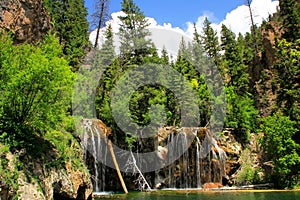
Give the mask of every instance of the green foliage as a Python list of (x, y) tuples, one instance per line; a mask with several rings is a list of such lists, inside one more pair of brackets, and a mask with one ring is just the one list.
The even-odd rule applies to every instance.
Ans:
[(300, 39), (300, 15), (299, 11), (300, 9), (300, 5), (299, 0), (297, 3), (297, 0), (283, 0), (279, 2), (280, 10), (280, 16), (282, 17), (283, 21), (282, 23), (284, 28), (284, 32), (283, 37), (288, 41), (295, 41), (298, 39)]
[(162, 55), (161, 56), (162, 62), (161, 63), (165, 65), (168, 65), (169, 63), (169, 58), (167, 50), (166, 50), (164, 46), (161, 53)]
[(209, 57), (213, 58), (215, 62), (215, 63), (219, 68), (220, 62), (220, 54), (221, 48), (219, 44), (217, 33), (216, 30), (215, 32), (211, 26), (211, 23), (206, 17), (203, 24), (203, 36), (201, 37), (203, 45), (203, 46)]
[(300, 154), (299, 156), (300, 145), (293, 140), (293, 136), (298, 133), (299, 130), (295, 128), (296, 123), (288, 118), (290, 117), (283, 116), (279, 114), (275, 114), (272, 116), (270, 116), (264, 119), (261, 128), (264, 133), (262, 144), (268, 155), (272, 160), (275, 166), (273, 175), (274, 183), (279, 184), (276, 186), (282, 188), (287, 187), (291, 187), (296, 184), (299, 183), (300, 179), (299, 173), (300, 169)]
[[(7, 155), (9, 152), (9, 146), (0, 144), (0, 184), (2, 187), (2, 184), (10, 188), (15, 192), (17, 191), (19, 185), (18, 184), (18, 180), (19, 174), (16, 162), (17, 162), (16, 157), (12, 156), (11, 155), (11, 160), (9, 160), (7, 159)], [(16, 198), (17, 200), (17, 195)]]
[(45, 139), (49, 141), (49, 142), (53, 144), (53, 148), (56, 149), (57, 154), (55, 160), (45, 160), (45, 164), (47, 167), (64, 168), (68, 165), (71, 166), (74, 171), (79, 170), (85, 173), (86, 169), (82, 162), (83, 155), (82, 154), (82, 150), (79, 144), (73, 137), (71, 134), (65, 132), (52, 130), (54, 131), (48, 131), (45, 135)]
[(90, 45), (88, 35), (88, 23), (86, 18), (87, 14), (87, 10), (84, 6), (84, 0), (45, 0), (44, 3), (47, 9), (51, 16), (60, 43), (63, 47), (63, 52), (72, 67), (72, 71), (77, 71), (80, 63), (82, 62), (82, 59), (85, 55), (87, 47)]
[(228, 87), (227, 89), (226, 87), (227, 95), (226, 93), (227, 99), (227, 105), (228, 105), (227, 109), (226, 122), (225, 120), (226, 127), (230, 127), (235, 129), (234, 130), (235, 134), (238, 136), (238, 140), (242, 141), (243, 143), (248, 142), (250, 134), (251, 131), (255, 132), (257, 127), (257, 122), (258, 112), (255, 108), (254, 105), (254, 101), (248, 97), (247, 96), (243, 97), (237, 95), (233, 87)]
[(125, 141), (127, 143), (128, 147), (130, 150), (134, 149), (134, 148), (136, 145), (135, 144), (137, 140), (137, 137), (135, 136), (130, 135), (132, 134), (126, 134)]
[(105, 39), (106, 39), (102, 46), (100, 50), (100, 53), (102, 61), (101, 64), (105, 65), (103, 66), (108, 66), (112, 64), (112, 63), (115, 58), (115, 48), (113, 43), (114, 41), (114, 36), (111, 24), (109, 24), (106, 30), (105, 35)]
[(277, 55), (278, 61), (274, 67), (277, 71), (277, 77), (276, 82), (279, 83), (281, 89), (278, 92), (278, 96), (277, 101), (278, 105), (286, 116), (289, 116), (293, 120), (298, 122), (298, 126), (299, 128), (300, 114), (299, 102), (300, 94), (300, 90), (299, 85), (300, 79), (299, 75), (300, 71), (300, 39), (294, 42), (295, 43), (288, 42), (284, 39), (277, 42), (277, 49), (278, 47)]
[(0, 39), (1, 48), (0, 61), (1, 68), (0, 73), (0, 124), (2, 124), (0, 131), (2, 138), (11, 139), (16, 141), (24, 139), (34, 135), (36, 133), (44, 134), (46, 130), (57, 128), (69, 106), (71, 88), (73, 76), (66, 60), (61, 58), (62, 52), (57, 39), (51, 35), (47, 36), (44, 41), (39, 46), (35, 46), (27, 44), (16, 46), (12, 46), (11, 38), (3, 33)]
[(123, 0), (121, 4), (122, 10), (126, 14), (123, 16), (118, 16), (121, 21), (119, 32), (119, 36), (121, 41), (120, 51), (121, 57), (121, 64), (125, 66), (129, 64), (142, 64), (144, 59), (153, 53), (153, 48), (154, 46), (151, 40), (146, 37), (150, 36), (150, 32), (147, 28), (149, 24), (143, 13), (137, 5), (131, 0)]
[(251, 153), (250, 149), (246, 148), (248, 149), (243, 150), (241, 154), (240, 161), (241, 159), (241, 169), (242, 170), (238, 171), (236, 181), (237, 185), (242, 185), (257, 184), (261, 182), (262, 181), (261, 178), (263, 178), (259, 176), (259, 168), (254, 167), (254, 159)]
[(243, 62), (244, 60), (244, 56), (243, 45), (241, 42), (242, 38), (239, 39), (239, 43), (235, 38), (235, 34), (224, 25), (222, 25), (221, 38), (222, 43), (221, 45), (223, 50), (225, 51), (223, 57), (223, 62), (222, 64), (225, 69), (230, 80), (229, 80), (227, 85), (229, 86), (233, 86), (235, 91), (239, 95), (243, 95), (248, 92), (249, 77), (248, 70), (248, 66)]

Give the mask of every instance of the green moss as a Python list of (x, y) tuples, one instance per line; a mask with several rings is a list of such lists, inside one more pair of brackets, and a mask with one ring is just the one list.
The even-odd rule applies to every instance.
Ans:
[[(5, 145), (4, 145), (0, 143), (0, 185), (4, 184), (6, 186), (15, 192), (18, 190), (18, 179), (19, 175), (18, 166), (18, 161), (15, 156), (12, 156), (12, 160), (8, 160), (7, 155), (9, 152), (9, 146)], [(14, 197), (17, 198), (17, 197), (18, 196)]]
[(88, 171), (84, 164), (83, 159), (82, 150), (79, 144), (70, 133), (59, 131), (50, 131), (46, 133), (45, 138), (47, 140), (51, 143), (52, 143), (55, 149), (57, 149), (57, 157), (55, 161), (51, 161), (50, 163), (45, 163), (50, 167), (60, 168), (66, 166), (66, 164), (71, 163), (72, 169), (75, 170), (79, 170), (84, 172)]

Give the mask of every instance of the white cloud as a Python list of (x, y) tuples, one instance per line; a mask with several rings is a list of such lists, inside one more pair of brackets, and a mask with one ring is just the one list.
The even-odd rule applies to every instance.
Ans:
[[(150, 24), (149, 29), (152, 34), (151, 38), (155, 44), (158, 49), (166, 48), (168, 52), (174, 56), (176, 56), (180, 42), (182, 37), (188, 42), (192, 40), (194, 30), (194, 26), (192, 22), (187, 22), (187, 28), (188, 29), (184, 30), (178, 27), (174, 27), (169, 23), (165, 23), (160, 26), (154, 18), (147, 18)], [(220, 33), (221, 25), (224, 24), (229, 28), (235, 33), (237, 34), (240, 32), (243, 34), (250, 31), (251, 19), (250, 21), (249, 10), (246, 5), (242, 5), (233, 10), (227, 14), (225, 19), (217, 24), (212, 22), (212, 27)], [(260, 25), (263, 19), (267, 19), (269, 15), (274, 13), (280, 1), (264, 0), (252, 0), (251, 6), (253, 11), (254, 19), (255, 24)], [(119, 30), (120, 19), (117, 17), (124, 14), (122, 11), (118, 12), (112, 13), (112, 19), (107, 22), (107, 24), (111, 23), (115, 37), (115, 43), (117, 53), (120, 41), (116, 34)], [(202, 30), (203, 22), (206, 17), (211, 21), (215, 21), (216, 18), (212, 12), (204, 12), (203, 15), (199, 16), (197, 21), (196, 26), (199, 32)], [(96, 36), (96, 30), (90, 34), (90, 40), (94, 43)], [(103, 36), (104, 30), (101, 30), (101, 37), (99, 40), (99, 44), (103, 43), (104, 39)]]
[(186, 42), (191, 42), (193, 38), (186, 34), (186, 32), (178, 27), (172, 27), (172, 24), (168, 23), (164, 23), (163, 25), (158, 25), (154, 18), (147, 18), (150, 23), (149, 29), (151, 33), (151, 38), (155, 45), (158, 50), (160, 51), (164, 48), (166, 48), (169, 54), (173, 56), (174, 57), (176, 57), (178, 49), (179, 49), (179, 45), (183, 37)]
[[(164, 46), (170, 54), (175, 57), (177, 53), (179, 46), (182, 37), (188, 42), (192, 40), (192, 38), (187, 35), (184, 30), (183, 30), (178, 27), (174, 27), (169, 23), (164, 23), (163, 25), (159, 25), (155, 19), (147, 17), (147, 19), (150, 25), (149, 24), (149, 29), (151, 33), (151, 38), (155, 45), (158, 50), (162, 50)], [(116, 48), (116, 52), (118, 53), (119, 52), (120, 40), (117, 34), (119, 31), (119, 25), (121, 22), (118, 16), (121, 16), (125, 14), (122, 12), (115, 12), (117, 13), (112, 13), (111, 18), (112, 19), (108, 21), (107, 20), (106, 25), (111, 24), (114, 34), (114, 44)], [(92, 43), (93, 45), (94, 43), (96, 38), (96, 34), (97, 30), (93, 30), (90, 34), (89, 38)], [(104, 40), (104, 36), (105, 28), (104, 28), (102, 29), (101, 30), (101, 35), (98, 41), (100, 47)]]
[[(222, 22), (220, 23), (224, 23), (227, 26), (232, 29), (232, 31), (236, 33), (236, 34), (240, 32), (243, 34), (250, 31), (251, 21), (249, 10), (248, 6), (244, 5), (240, 6), (236, 9), (226, 15), (226, 19)], [(262, 23), (263, 19), (267, 19), (269, 15), (274, 13), (279, 3), (279, 1), (264, 0), (253, 0), (251, 4), (251, 10), (252, 8), (254, 22), (256, 25), (260, 25)]]
[[(242, 5), (233, 10), (226, 15), (225, 19), (218, 24), (214, 23), (212, 25), (213, 28), (219, 32), (221, 31), (221, 25), (223, 24), (227, 26), (229, 28), (236, 34), (240, 33), (245, 34), (245, 33), (250, 31), (251, 24), (251, 20), (248, 6), (244, 5)], [(251, 4), (251, 8), (253, 13), (254, 21), (255, 25), (259, 25), (262, 23), (263, 19), (267, 19), (269, 15), (275, 13), (278, 5), (279, 5), (279, 1), (265, 0), (253, 0)], [(196, 24), (198, 29), (201, 30), (203, 25), (203, 22), (206, 16), (210, 21), (214, 21), (214, 16), (211, 14), (204, 13), (203, 15), (199, 17), (197, 22)], [(188, 27), (187, 34), (191, 34), (190, 30), (192, 29), (192, 24), (189, 22), (187, 23)]]
[[(207, 18), (211, 21), (213, 21), (217, 18), (214, 15), (214, 13), (207, 11), (205, 11), (201, 17), (200, 15), (195, 23), (198, 31), (202, 30), (204, 21), (205, 21), (205, 18)], [(185, 32), (187, 33), (185, 34), (192, 36), (194, 32), (194, 23), (190, 22), (188, 22), (186, 23), (188, 28), (187, 29)]]

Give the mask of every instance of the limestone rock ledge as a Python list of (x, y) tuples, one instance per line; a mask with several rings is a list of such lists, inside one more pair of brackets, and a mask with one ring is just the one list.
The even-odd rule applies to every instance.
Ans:
[[(71, 162), (67, 163), (65, 167), (48, 167), (39, 159), (30, 162), (33, 171), (31, 174), (23, 170), (17, 171), (19, 160), (22, 155), (14, 154), (8, 152), (5, 157), (8, 163), (7, 167), (11, 174), (11, 179), (14, 179), (13, 174), (18, 174), (16, 182), (18, 186), (17, 188), (13, 188), (12, 183), (8, 184), (1, 180), (3, 178), (0, 172), (0, 199), (10, 200), (14, 199), (27, 200), (75, 200), (88, 200), (93, 199), (93, 188), (88, 171), (75, 169), (71, 167)], [(2, 157), (1, 162), (5, 160)]]

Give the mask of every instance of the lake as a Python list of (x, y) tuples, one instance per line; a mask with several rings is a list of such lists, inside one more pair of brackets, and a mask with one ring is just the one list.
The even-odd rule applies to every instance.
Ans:
[(203, 200), (258, 200), (300, 200), (300, 191), (219, 191), (215, 192), (211, 191), (207, 192), (185, 191), (156, 191), (152, 192), (130, 192), (126, 195), (120, 194), (107, 195), (100, 198), (95, 198), (95, 200), (102, 199), (115, 199), (136, 200), (172, 200), (176, 199)]

